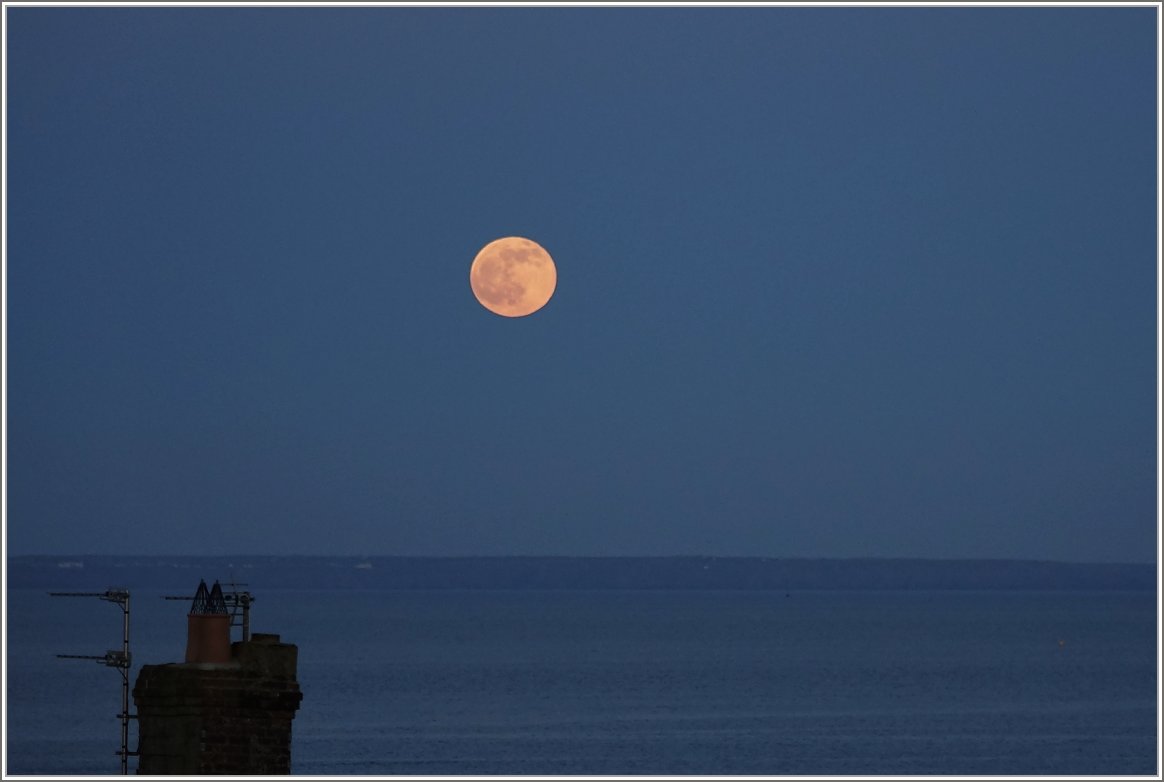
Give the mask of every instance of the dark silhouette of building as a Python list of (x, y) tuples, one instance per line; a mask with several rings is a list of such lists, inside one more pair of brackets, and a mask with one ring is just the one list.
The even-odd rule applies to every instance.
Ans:
[(297, 680), (297, 646), (281, 642), (278, 635), (256, 633), (247, 640), (230, 643), (231, 620), (218, 582), (210, 591), (202, 581), (188, 617), (188, 633), (185, 663), (142, 666), (133, 691), (139, 725), (138, 774), (221, 774), (272, 775), (291, 773), (292, 722), (302, 697)]

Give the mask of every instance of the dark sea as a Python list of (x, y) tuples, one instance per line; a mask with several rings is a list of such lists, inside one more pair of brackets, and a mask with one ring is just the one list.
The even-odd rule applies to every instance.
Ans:
[[(1154, 592), (789, 591), (267, 591), (255, 594), (253, 631), (276, 633), (299, 648), (299, 679), (304, 697), (294, 724), (293, 773), (311, 775), (1158, 775), (1157, 605)], [(121, 647), (121, 612), (116, 605), (89, 598), (52, 598), (39, 588), (7, 591), (7, 773), (17, 775), (118, 774), (120, 675), (93, 661), (56, 659), (56, 653), (96, 654)], [(132, 593), (133, 678), (142, 663), (180, 662), (184, 653), (187, 605), (144, 590)]]

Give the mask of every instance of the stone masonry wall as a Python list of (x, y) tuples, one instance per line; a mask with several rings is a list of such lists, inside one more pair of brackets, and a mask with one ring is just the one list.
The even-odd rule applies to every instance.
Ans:
[(232, 662), (217, 664), (190, 663), (142, 666), (133, 691), (139, 722), (139, 751), (138, 774), (251, 774), (270, 775), (289, 774), (291, 769), (292, 720), (302, 698), (296, 678), (297, 646), (279, 643), (278, 636), (256, 634), (250, 642), (232, 644)]

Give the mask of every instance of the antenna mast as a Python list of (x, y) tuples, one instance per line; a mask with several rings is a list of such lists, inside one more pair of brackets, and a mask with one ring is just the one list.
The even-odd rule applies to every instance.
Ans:
[(87, 655), (57, 654), (58, 658), (95, 660), (119, 671), (122, 677), (122, 707), (119, 716), (121, 723), (121, 747), (117, 754), (120, 756), (121, 774), (128, 775), (128, 758), (139, 753), (129, 751), (129, 720), (137, 716), (129, 714), (129, 671), (131, 666), (130, 639), (130, 593), (128, 589), (111, 588), (103, 592), (50, 592), (49, 596), (72, 597), (94, 597), (118, 604), (123, 611), (123, 646), (120, 651), (114, 650), (107, 651), (104, 655)]

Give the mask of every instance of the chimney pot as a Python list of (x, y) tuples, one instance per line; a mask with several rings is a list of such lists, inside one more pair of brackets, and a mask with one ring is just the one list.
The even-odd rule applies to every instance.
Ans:
[(188, 618), (188, 635), (185, 659), (186, 663), (224, 663), (232, 661), (230, 635), (231, 618), (226, 609), (225, 601), (219, 584), (216, 580), (213, 590), (208, 590), (203, 579), (196, 593)]

